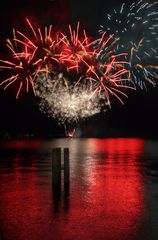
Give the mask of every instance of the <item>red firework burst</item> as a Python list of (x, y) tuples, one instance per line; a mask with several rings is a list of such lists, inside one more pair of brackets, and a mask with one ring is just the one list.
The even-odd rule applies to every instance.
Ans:
[(17, 31), (17, 33), (19, 37), (14, 39), (16, 40), (15, 41), (29, 48), (34, 51), (36, 50), (36, 56), (37, 54), (38, 58), (42, 58), (45, 64), (47, 64), (51, 62), (52, 60), (58, 63), (59, 63), (58, 57), (60, 52), (59, 51), (59, 46), (62, 40), (61, 33), (55, 32), (53, 32), (52, 25), (48, 26), (45, 27), (43, 31), (39, 26), (36, 30), (31, 23), (27, 18), (26, 21), (28, 25), (31, 30), (33, 36), (31, 37), (30, 35), (29, 37), (25, 34), (19, 31)]
[[(87, 35), (85, 30), (80, 32), (80, 24), (79, 22), (75, 31), (69, 24), (69, 34), (67, 35), (59, 31), (57, 32), (53, 32), (52, 25), (45, 27), (43, 31), (39, 28), (35, 28), (27, 18), (27, 23), (31, 29), (32, 37), (19, 31), (14, 34), (14, 44), (10, 41), (7, 42), (7, 46), (11, 52), (11, 60), (0, 60), (3, 64), (0, 68), (11, 70), (12, 74), (10, 77), (2, 81), (0, 85), (5, 85), (4, 89), (8, 88), (11, 84), (19, 82), (16, 98), (18, 97), (22, 87), (26, 86), (26, 91), (28, 92), (30, 84), (35, 95), (34, 85), (37, 75), (43, 72), (47, 74), (51, 73), (58, 74), (67, 72), (69, 84), (73, 83), (74, 87), (79, 84), (85, 84), (90, 90), (90, 94), (94, 94), (97, 93), (99, 97), (104, 98), (107, 104), (110, 106), (110, 95), (115, 96), (122, 104), (123, 102), (119, 95), (127, 96), (122, 90), (122, 88), (130, 88), (135, 89), (134, 86), (127, 86), (128, 74), (126, 67), (128, 63), (125, 60), (126, 53), (114, 54), (112, 50), (117, 40), (112, 38), (112, 36), (108, 36), (104, 32), (101, 37), (95, 40), (91, 40)], [(17, 46), (21, 49), (17, 52)]]
[(69, 35), (67, 36), (62, 33), (63, 37), (61, 41), (62, 41), (63, 44), (62, 49), (60, 56), (60, 62), (62, 62), (67, 66), (67, 70), (69, 71), (72, 70), (76, 70), (78, 74), (82, 69), (82, 65), (84, 64), (85, 66), (86, 62), (86, 59), (94, 58), (95, 52), (92, 46), (94, 45), (95, 41), (90, 41), (90, 39), (87, 35), (85, 30), (84, 29), (81, 35), (79, 31), (80, 25), (80, 23), (78, 22), (76, 30), (73, 30), (70, 24), (69, 27)]
[(0, 86), (4, 86), (4, 90), (6, 90), (9, 86), (13, 84), (17, 84), (17, 88), (16, 99), (18, 98), (22, 88), (25, 88), (27, 93), (29, 90), (30, 85), (35, 95), (34, 83), (35, 79), (38, 74), (42, 72), (47, 72), (45, 71), (47, 70), (42, 68), (42, 59), (36, 59), (35, 55), (36, 53), (36, 48), (33, 52), (29, 52), (29, 48), (25, 45), (24, 49), (19, 51), (18, 51), (15, 42), (14, 44), (9, 40), (7, 40), (7, 46), (11, 52), (11, 56), (9, 60), (0, 60), (1, 64), (0, 69), (7, 69), (7, 73), (11, 76), (8, 77), (0, 83)]

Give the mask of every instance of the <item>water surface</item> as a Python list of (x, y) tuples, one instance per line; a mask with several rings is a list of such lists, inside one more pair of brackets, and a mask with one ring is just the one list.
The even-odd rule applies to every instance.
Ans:
[[(59, 240), (91, 240), (100, 240), (104, 239), (109, 240), (158, 240), (158, 142), (156, 141), (130, 138), (126, 139), (121, 138), (115, 139), (79, 139), (72, 139), (36, 140), (19, 140), (5, 141), (0, 143), (0, 222), (1, 238), (5, 240)], [(57, 147), (64, 148), (69, 148), (70, 156), (70, 180), (64, 183), (64, 170), (61, 171), (61, 184), (53, 185), (52, 162), (52, 149)]]

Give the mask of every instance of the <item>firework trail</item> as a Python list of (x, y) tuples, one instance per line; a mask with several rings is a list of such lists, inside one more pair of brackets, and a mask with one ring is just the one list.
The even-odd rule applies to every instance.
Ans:
[(85, 30), (81, 31), (79, 22), (74, 30), (69, 24), (68, 33), (59, 32), (53, 32), (52, 25), (45, 27), (44, 30), (34, 27), (27, 18), (27, 23), (31, 31), (30, 35), (17, 31), (15, 32), (13, 40), (7, 40), (7, 46), (11, 52), (8, 60), (0, 60), (2, 64), (0, 68), (10, 71), (11, 75), (0, 83), (5, 89), (14, 84), (19, 83), (16, 98), (18, 98), (23, 86), (28, 93), (30, 84), (34, 93), (38, 97), (40, 110), (49, 116), (58, 120), (59, 123), (66, 123), (77, 122), (81, 119), (84, 119), (98, 113), (102, 110), (105, 110), (111, 106), (111, 102), (115, 97), (123, 104), (122, 97), (127, 97), (125, 89), (136, 89), (129, 79), (129, 71), (126, 69), (129, 64), (126, 59), (128, 54), (124, 52), (117, 54), (113, 51), (118, 41), (104, 32), (98, 39), (88, 37)]
[[(152, 48), (152, 54), (151, 52), (147, 53), (144, 49), (144, 47), (143, 43), (144, 39), (143, 38), (137, 43), (139, 44), (133, 44), (130, 51), (130, 60), (129, 58), (130, 73), (129, 78), (133, 79), (134, 82), (142, 89), (146, 88), (146, 84), (148, 83), (155, 87), (157, 78), (158, 78), (158, 68), (156, 64), (155, 66), (155, 62), (157, 62), (156, 58), (157, 54), (157, 52), (156, 50)], [(153, 51), (154, 53), (156, 56), (153, 56)], [(153, 61), (152, 59), (153, 57)]]
[(158, 2), (151, 3), (141, 0), (130, 4), (126, 3), (123, 3), (119, 10), (115, 9), (110, 15), (109, 12), (106, 16), (105, 27), (101, 24), (99, 32), (107, 31), (108, 34), (113, 35), (117, 38), (119, 38), (119, 41), (115, 49), (115, 52), (124, 51), (129, 53), (130, 71), (130, 76), (134, 83), (143, 89), (146, 85), (147, 81), (148, 82), (155, 86), (155, 81), (157, 78), (157, 66), (154, 65), (155, 61), (157, 61), (158, 31), (158, 26), (157, 22), (158, 18)]
[(61, 32), (55, 32), (53, 31), (53, 27), (52, 25), (46, 26), (42, 29), (38, 27), (36, 28), (32, 25), (28, 18), (26, 21), (30, 31), (31, 31), (29, 36), (19, 31), (17, 31), (17, 36), (14, 40), (18, 43), (22, 44), (25, 47), (29, 48), (31, 52), (32, 52), (36, 51), (36, 55), (38, 59), (39, 57), (47, 69), (51, 66), (55, 64), (55, 68), (59, 62), (59, 58), (61, 53), (61, 44), (65, 37)]
[[(101, 37), (95, 41), (94, 47), (95, 51), (95, 58), (90, 61), (88, 65), (85, 61), (85, 65), (87, 66), (86, 76), (81, 76), (79, 80), (78, 79), (77, 84), (82, 82), (84, 80), (89, 81), (90, 88), (94, 93), (97, 92), (100, 97), (105, 99), (105, 105), (107, 105), (111, 108), (111, 95), (115, 97), (123, 104), (123, 102), (120, 96), (118, 95), (121, 95), (127, 97), (123, 90), (128, 88), (133, 89), (134, 91), (135, 87), (129, 79), (128, 77), (129, 73), (127, 69), (126, 68), (128, 64), (128, 62), (124, 60), (127, 55), (126, 53), (114, 54), (113, 53), (112, 49), (115, 44), (116, 44), (117, 40), (113, 40), (112, 36), (109, 37), (108, 38), (104, 32)], [(127, 81), (129, 82), (129, 86), (128, 87), (126, 83)]]
[(88, 65), (87, 64), (86, 60), (94, 57), (95, 56), (95, 52), (92, 46), (94, 45), (95, 41), (90, 41), (90, 40), (87, 35), (85, 30), (84, 29), (81, 35), (80, 32), (80, 23), (78, 22), (77, 26), (76, 31), (72, 29), (71, 25), (69, 25), (69, 35), (67, 36), (62, 33), (63, 36), (62, 41), (63, 45), (62, 47), (62, 51), (60, 55), (60, 62), (63, 62), (67, 67), (67, 71), (76, 70), (77, 74), (78, 73), (83, 70), (81, 68), (82, 64), (86, 65)]
[(135, 43), (135, 40), (139, 40), (143, 37), (145, 38), (145, 42), (150, 44), (152, 42), (153, 36), (155, 40), (158, 41), (158, 37), (155, 38), (157, 34), (158, 27), (157, 23), (158, 17), (158, 11), (156, 11), (156, 9), (158, 10), (158, 2), (151, 3), (145, 2), (141, 0), (137, 2), (133, 2), (132, 4), (124, 3), (122, 5), (117, 11), (115, 8), (111, 14), (107, 13), (106, 17), (105, 28), (102, 24), (100, 27), (101, 27), (100, 32), (105, 31), (106, 31), (110, 34), (114, 34), (115, 36), (120, 38), (122, 41), (120, 45), (119, 43), (119, 47), (123, 47), (123, 49), (126, 45), (127, 39), (127, 34), (130, 33), (130, 37), (131, 43), (133, 39)]
[(0, 86), (4, 86), (5, 91), (11, 84), (16, 84), (18, 89), (16, 94), (16, 98), (18, 98), (22, 88), (26, 88), (26, 92), (29, 92), (29, 87), (30, 85), (35, 95), (36, 95), (34, 87), (34, 83), (36, 79), (37, 75), (44, 72), (48, 74), (53, 65), (56, 69), (56, 71), (58, 70), (59, 62), (57, 58), (59, 55), (60, 43), (63, 37), (61, 35), (59, 38), (59, 33), (52, 34), (52, 25), (45, 27), (44, 32), (39, 28), (35, 29), (28, 19), (26, 19), (28, 25), (31, 31), (31, 36), (28, 36), (22, 32), (13, 30), (13, 40), (7, 39), (6, 44), (7, 48), (9, 49), (9, 53), (7, 55), (10, 57), (6, 60), (0, 60), (1, 64), (0, 69), (9, 71), (11, 75), (0, 83)]
[(1, 66), (0, 64), (0, 69), (5, 70), (7, 70), (7, 75), (9, 75), (7, 78), (0, 83), (0, 86), (4, 86), (4, 90), (6, 90), (10, 85), (14, 84), (18, 87), (17, 88), (16, 98), (18, 98), (20, 93), (23, 88), (27, 90), (25, 91), (28, 92), (30, 87), (31, 87), (35, 95), (34, 82), (36, 77), (39, 73), (44, 72), (45, 72), (45, 70), (41, 68), (41, 59), (35, 59), (36, 49), (32, 52), (29, 52), (29, 50), (27, 46), (24, 48), (20, 50), (17, 49), (17, 45), (13, 42), (8, 39), (6, 44), (10, 52), (10, 58), (6, 60), (0, 60)]
[[(124, 82), (128, 81), (128, 72), (124, 66), (128, 64), (124, 59), (127, 53), (122, 53), (115, 56), (112, 51), (113, 46), (117, 40), (113, 41), (112, 37), (107, 37), (105, 33), (102, 34), (101, 38), (90, 41), (85, 31), (83, 31), (83, 35), (81, 35), (81, 41), (79, 38), (79, 22), (76, 31), (69, 26), (70, 36), (68, 35), (62, 34), (63, 38), (62, 39), (63, 44), (59, 62), (66, 66), (66, 73), (63, 71), (58, 72), (54, 69), (48, 78), (44, 75), (38, 77), (38, 84), (36, 84), (36, 91), (41, 99), (40, 108), (44, 111), (46, 108), (50, 116), (57, 117), (59, 121), (65, 120), (69, 122), (73, 119), (76, 121), (81, 118), (85, 118), (98, 112), (98, 109), (101, 109), (101, 105), (105, 107), (111, 107), (111, 96), (116, 97), (123, 105), (123, 101), (119, 95), (127, 97), (123, 89), (130, 88), (134, 89), (134, 86), (127, 86)], [(82, 103), (81, 98), (85, 100)], [(90, 103), (87, 103), (88, 99)], [(78, 104), (80, 102), (83, 104)]]

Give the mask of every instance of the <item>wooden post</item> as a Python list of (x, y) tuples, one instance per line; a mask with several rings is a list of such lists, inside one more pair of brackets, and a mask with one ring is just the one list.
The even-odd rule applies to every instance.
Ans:
[(68, 148), (64, 148), (64, 184), (65, 184), (69, 182), (70, 174), (69, 158), (69, 149)]
[(57, 184), (61, 182), (61, 148), (54, 148), (52, 152), (52, 166), (53, 180), (53, 184)]
[(53, 190), (54, 206), (54, 211), (57, 212), (58, 212), (60, 207), (61, 193), (61, 148), (54, 148), (52, 151), (52, 184)]
[(64, 206), (65, 210), (68, 210), (69, 208), (69, 196), (70, 180), (70, 171), (69, 156), (69, 150), (68, 148), (64, 148)]

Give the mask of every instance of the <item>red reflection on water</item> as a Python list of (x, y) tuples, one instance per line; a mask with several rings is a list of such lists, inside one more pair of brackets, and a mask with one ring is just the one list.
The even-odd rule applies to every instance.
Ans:
[[(59, 192), (60, 198), (53, 197), (51, 182), (51, 172), (46, 172), (44, 178), (40, 175), (45, 173), (41, 170), (40, 174), (38, 171), (38, 166), (32, 171), (31, 165), (27, 167), (28, 172), (24, 172), (18, 169), (18, 164), (14, 169), (14, 173), (1, 176), (0, 186), (1, 192), (0, 196), (2, 204), (0, 210), (0, 219), (2, 223), (2, 229), (5, 234), (5, 239), (10, 240), (14, 239), (19, 240), (41, 239), (50, 240), (81, 239), (93, 240), (98, 239), (115, 240), (119, 239), (124, 240), (132, 240), (141, 239), (136, 236), (144, 216), (144, 183), (143, 176), (140, 172), (140, 164), (139, 159), (144, 150), (144, 141), (140, 139), (90, 139), (83, 142), (83, 147), (87, 146), (84, 151), (87, 149), (87, 156), (83, 154), (83, 158), (78, 160), (72, 158), (70, 173), (71, 174), (70, 189), (66, 201), (69, 201), (66, 212), (63, 205), (64, 192)], [(60, 208), (57, 216), (53, 211), (53, 201), (60, 201), (58, 205)], [(83, 149), (79, 144), (79, 154), (82, 154)], [(36, 158), (35, 162), (39, 162)]]
[[(0, 218), (2, 239), (9, 240), (15, 239), (18, 240), (45, 239), (45, 235), (49, 232), (48, 226), (45, 224), (51, 216), (52, 208), (50, 202), (51, 197), (52, 199), (51, 187), (51, 183), (47, 182), (49, 178), (49, 173), (45, 180), (41, 177), (38, 166), (32, 167), (32, 162), (28, 166), (22, 165), (19, 160), (16, 165), (12, 166), (13, 173), (6, 173), (0, 176), (0, 190), (1, 188), (0, 197)], [(38, 159), (34, 159), (34, 162), (38, 162)], [(13, 161), (17, 161), (16, 157)], [(27, 159), (24, 160), (27, 162)]]
[[(94, 207), (93, 210), (89, 210), (95, 218), (96, 224), (98, 227), (100, 221), (104, 221), (101, 223), (106, 235), (106, 239), (135, 239), (134, 237), (139, 229), (143, 216), (144, 206), (144, 186), (143, 177), (139, 170), (139, 160), (144, 148), (144, 141), (140, 139), (107, 139), (105, 140), (94, 140), (90, 143), (93, 145), (94, 152), (100, 152), (105, 153), (106, 159), (98, 160), (97, 164), (93, 166), (93, 170), (91, 169), (89, 176), (89, 182), (90, 182), (87, 196), (89, 205)], [(101, 233), (102, 229), (100, 229)]]
[(17, 140), (12, 140), (4, 141), (0, 143), (0, 148), (5, 149), (18, 149), (16, 150), (25, 149), (34, 149), (38, 148), (37, 149), (43, 144), (43, 140), (41, 139), (35, 139), (37, 140), (31, 139), (32, 140), (28, 139), (24, 139), (24, 140), (19, 139)]
[(124, 154), (128, 151), (131, 155), (132, 153), (132, 157), (137, 158), (139, 157), (139, 153), (144, 149), (144, 141), (143, 139), (129, 138), (117, 138), (115, 139), (111, 138), (108, 139), (100, 139), (98, 142), (98, 139), (92, 139), (90, 143), (91, 145), (95, 150), (96, 151), (100, 151), (107, 152), (112, 154), (116, 154), (121, 155), (119, 154)]

